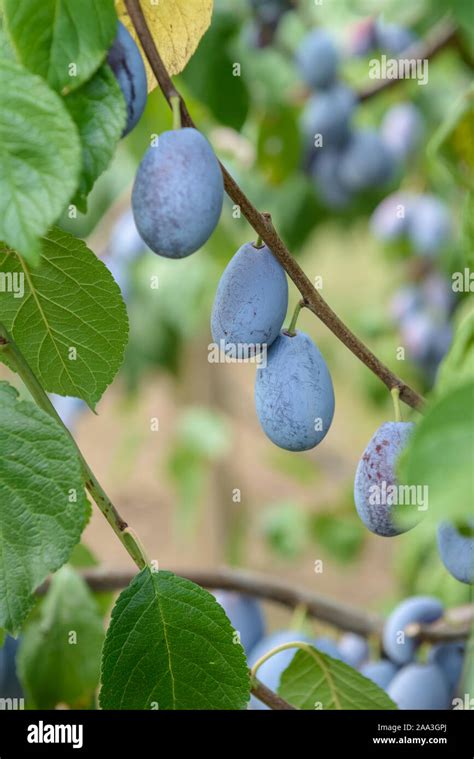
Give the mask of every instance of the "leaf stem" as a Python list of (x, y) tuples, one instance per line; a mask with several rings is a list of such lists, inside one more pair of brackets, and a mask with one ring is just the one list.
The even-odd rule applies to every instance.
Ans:
[(6, 357), (8, 366), (18, 374), (35, 402), (40, 408), (52, 417), (62, 426), (75, 446), (81, 463), (85, 485), (87, 490), (139, 569), (143, 569), (149, 562), (138, 540), (134, 536), (93, 473), (69, 430), (63, 422), (45, 391), (20, 350), (4, 325), (0, 321), (0, 353)]
[(282, 651), (295, 648), (308, 651), (311, 647), (303, 641), (296, 640), (288, 643), (281, 644), (275, 647), (258, 659), (257, 661), (251, 669), (251, 674), (252, 682), (256, 678), (257, 672), (264, 663), (275, 655)]

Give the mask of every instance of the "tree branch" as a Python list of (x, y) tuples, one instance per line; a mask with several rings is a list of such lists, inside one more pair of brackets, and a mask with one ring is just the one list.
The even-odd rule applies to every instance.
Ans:
[(252, 694), (261, 701), (273, 710), (296, 710), (296, 708), (287, 702), (256, 678), (254, 678), (252, 689)]
[[(271, 601), (292, 609), (299, 606), (304, 608), (310, 616), (342, 630), (354, 632), (364, 636), (380, 635), (383, 627), (383, 619), (378, 614), (360, 609), (344, 603), (338, 602), (319, 594), (305, 590), (261, 574), (244, 570), (218, 569), (177, 569), (173, 570), (178, 575), (206, 588), (241, 592), (263, 600)], [(431, 642), (464, 638), (468, 637), (474, 620), (474, 603), (454, 609), (449, 609), (443, 619), (430, 625), (411, 625), (407, 630), (408, 634)], [(82, 570), (81, 575), (92, 591), (118, 591), (129, 585), (135, 574), (127, 570), (109, 570), (102, 568)], [(45, 594), (49, 585), (48, 580), (37, 589), (38, 594)]]
[[(430, 30), (425, 38), (415, 44), (405, 51), (400, 57), (404, 60), (430, 60), (438, 53), (450, 45), (457, 43), (457, 37), (458, 31), (456, 26), (448, 19), (443, 19)], [(391, 79), (382, 79), (368, 86), (358, 94), (358, 98), (360, 102), (367, 100), (379, 94), (404, 80), (404, 79), (395, 78)]]
[[(289, 251), (268, 218), (257, 210), (223, 165), (221, 164), (225, 187), (227, 193), (256, 232), (264, 241), (281, 264), (302, 295), (307, 308), (315, 314), (352, 353), (380, 378), (389, 390), (397, 386), (400, 391), (400, 398), (408, 405), (420, 411), (424, 404), (424, 398), (392, 372), (369, 349), (342, 321), (328, 305)], [(172, 97), (180, 97), (182, 126), (195, 127), (184, 100), (176, 89), (162, 61), (148, 27), (138, 0), (124, 0), (127, 10), (143, 49), (165, 97), (169, 104)]]

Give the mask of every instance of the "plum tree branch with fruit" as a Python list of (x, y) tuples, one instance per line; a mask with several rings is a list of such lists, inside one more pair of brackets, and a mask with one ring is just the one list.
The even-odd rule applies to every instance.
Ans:
[[(290, 252), (266, 214), (258, 211), (224, 166), (220, 164), (224, 180), (225, 190), (258, 235), (264, 241), (290, 277), (302, 295), (305, 306), (325, 324), (341, 342), (383, 382), (389, 390), (399, 388), (400, 399), (410, 406), (421, 411), (425, 402), (422, 396), (388, 368), (347, 326), (328, 305)], [(173, 98), (179, 98), (181, 109), (181, 121), (183, 126), (194, 127), (194, 122), (188, 110), (185, 102), (173, 83), (164, 65), (146, 22), (139, 0), (125, 0), (125, 4), (141, 44), (160, 87), (171, 108)]]
[[(215, 570), (176, 568), (176, 573), (205, 588), (239, 592), (246, 595), (276, 603), (290, 609), (302, 608), (307, 615), (342, 630), (354, 632), (363, 636), (371, 636), (380, 637), (383, 627), (383, 618), (377, 614), (293, 585), (257, 572), (237, 569), (219, 569)], [(430, 624), (413, 624), (410, 634), (427, 642), (436, 642), (468, 638), (471, 624), (474, 620), (474, 604), (449, 609), (448, 616)], [(127, 586), (133, 578), (133, 572), (126, 570), (98, 568), (81, 571), (81, 576), (92, 590), (98, 592), (118, 591)], [(49, 579), (36, 591), (41, 595), (47, 592), (50, 585)]]

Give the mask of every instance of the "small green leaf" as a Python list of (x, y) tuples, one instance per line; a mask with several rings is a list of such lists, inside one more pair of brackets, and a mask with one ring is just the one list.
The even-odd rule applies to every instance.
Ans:
[(232, 628), (223, 610), (212, 595), (193, 583), (166, 571), (153, 572), (145, 568), (120, 595), (114, 608), (103, 651), (101, 705), (103, 709), (217, 710), (222, 709), (240, 710), (246, 708), (250, 692), (250, 679), (242, 647), (234, 641)]
[(474, 448), (474, 382), (470, 382), (455, 389), (434, 403), (416, 427), (407, 447), (400, 458), (399, 467), (399, 477), (403, 484), (427, 487), (428, 497), (427, 516), (436, 520), (445, 519), (448, 515), (451, 519), (467, 517), (472, 504)]
[(87, 708), (99, 684), (101, 652), (104, 638), (104, 630), (100, 610), (93, 596), (80, 576), (70, 566), (65, 566), (53, 576), (49, 590), (39, 612), (23, 631), (18, 663), (21, 680), (26, 692), (26, 700), (29, 708), (42, 709), (52, 709), (58, 704), (66, 704), (73, 708)]
[(66, 97), (64, 102), (79, 131), (82, 147), (82, 171), (77, 193), (73, 201), (83, 213), (87, 211), (87, 197), (95, 181), (110, 163), (126, 123), (126, 108), (122, 91), (109, 66), (103, 65), (89, 81)]
[(6, 60), (0, 61), (0, 240), (18, 251), (31, 263), (37, 263), (39, 256), (39, 239), (57, 219), (77, 187), (80, 168), (80, 143), (76, 127), (59, 96), (51, 90), (41, 78), (34, 76), (16, 63)]
[(315, 540), (330, 554), (332, 558), (342, 563), (353, 561), (359, 554), (365, 540), (365, 529), (359, 518), (351, 514), (343, 513), (315, 513), (310, 522), (311, 531)]
[(62, 91), (65, 87), (69, 90), (75, 89), (90, 78), (100, 65), (113, 41), (117, 28), (117, 19), (114, 8), (113, 0), (80, 0), (15, 0), (4, 0), (3, 4), (7, 28), (19, 58), (23, 65), (46, 80), (54, 90)]
[(17, 632), (34, 603), (33, 593), (50, 572), (54, 572), (66, 562), (75, 544), (79, 542), (85, 521), (86, 505), (81, 468), (76, 449), (68, 435), (57, 422), (32, 403), (15, 400), (15, 391), (6, 383), (0, 383), (0, 625), (13, 635)]
[(396, 709), (395, 705), (383, 690), (348, 665), (325, 654), (308, 645), (304, 650), (298, 650), (288, 667), (282, 674), (278, 691), (281, 697), (293, 705), (304, 710), (391, 710)]
[(12, 335), (44, 388), (49, 392), (82, 398), (93, 408), (113, 379), (121, 364), (128, 335), (128, 322), (126, 310), (120, 291), (108, 269), (86, 246), (84, 242), (58, 229), (52, 229), (42, 241), (40, 266), (31, 271), (20, 257), (0, 247), (0, 267), (2, 272), (23, 274), (25, 294), (19, 299), (14, 292), (5, 292), (0, 299), (0, 318)]

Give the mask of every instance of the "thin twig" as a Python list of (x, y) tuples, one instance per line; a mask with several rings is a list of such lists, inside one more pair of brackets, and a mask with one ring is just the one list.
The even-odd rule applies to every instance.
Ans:
[[(226, 192), (256, 232), (265, 242), (279, 261), (300, 292), (307, 308), (313, 312), (354, 355), (379, 377), (389, 390), (397, 386), (400, 391), (400, 398), (408, 405), (420, 411), (424, 404), (424, 398), (408, 385), (379, 360), (361, 340), (346, 326), (325, 301), (297, 262), (293, 257), (269, 220), (256, 209), (225, 167), (221, 164)], [(172, 97), (179, 97), (181, 106), (181, 120), (183, 126), (196, 127), (184, 100), (175, 87), (162, 61), (148, 27), (138, 0), (124, 0), (127, 10), (141, 44), (160, 87), (169, 105)]]
[(273, 710), (296, 710), (296, 708), (287, 702), (257, 679), (254, 679), (254, 684), (252, 687), (252, 694), (261, 701)]
[[(303, 607), (309, 616), (332, 625), (339, 629), (358, 633), (365, 636), (380, 635), (383, 627), (383, 619), (375, 613), (360, 609), (344, 603), (335, 601), (319, 594), (305, 590), (253, 571), (229, 569), (186, 569), (178, 568), (174, 570), (176, 574), (206, 588), (241, 592), (263, 600), (271, 601), (292, 609)], [(416, 625), (406, 629), (408, 634), (430, 642), (463, 638), (468, 637), (474, 620), (474, 603), (453, 609), (449, 609), (443, 619), (430, 625)], [(120, 591), (132, 581), (134, 573), (128, 570), (115, 570), (103, 568), (85, 569), (80, 574), (93, 591)], [(44, 594), (49, 586), (48, 580), (38, 590), (38, 594)]]
[(81, 464), (85, 487), (139, 569), (143, 568), (148, 562), (143, 549), (136, 535), (128, 526), (98, 481), (88, 464), (69, 430), (64, 424), (43, 388), (20, 350), (4, 325), (0, 322), (0, 344), (2, 352), (9, 360), (8, 364), (19, 376), (30, 393), (33, 399), (40, 408), (56, 420), (68, 435), (75, 447)]
[[(458, 31), (456, 26), (448, 19), (443, 19), (430, 30), (424, 39), (404, 51), (400, 57), (404, 60), (424, 61), (432, 59), (436, 55), (450, 45), (457, 43), (457, 37)], [(370, 85), (360, 92), (358, 98), (360, 102), (367, 100), (379, 94), (404, 80), (395, 77), (390, 79), (382, 79)]]

